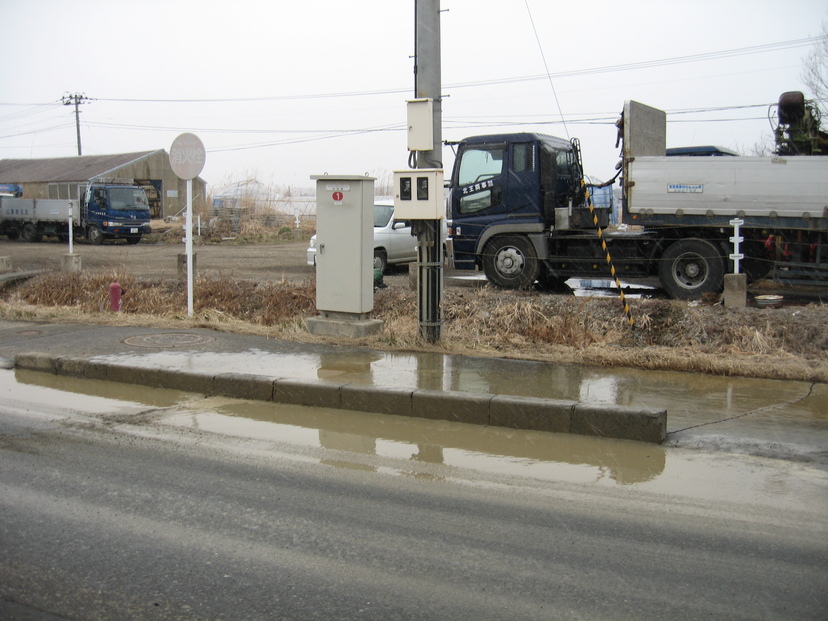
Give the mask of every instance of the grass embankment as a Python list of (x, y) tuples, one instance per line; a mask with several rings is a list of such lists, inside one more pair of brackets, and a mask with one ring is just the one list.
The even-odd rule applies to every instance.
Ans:
[[(433, 351), (456, 354), (507, 357), (569, 363), (686, 371), (765, 378), (828, 382), (828, 306), (816, 304), (795, 307), (727, 309), (721, 306), (662, 300), (631, 300), (636, 329), (631, 330), (618, 300), (496, 290), (491, 288), (447, 290), (443, 301), (444, 323), (443, 340), (437, 345), (429, 345), (419, 337), (416, 293), (400, 286), (376, 291), (373, 316), (385, 321), (383, 333), (358, 341), (358, 345), (386, 350)], [(187, 317), (186, 284), (176, 280), (142, 280), (123, 273), (73, 274), (49, 273), (2, 292), (0, 317), (18, 320), (131, 324), (169, 329), (197, 327), (307, 342), (322, 342), (326, 339), (308, 334), (303, 320), (315, 314), (315, 282), (258, 282), (246, 280), (197, 278), (194, 285), (194, 317)], [(108, 312), (109, 283), (116, 278), (125, 291), (121, 314)]]

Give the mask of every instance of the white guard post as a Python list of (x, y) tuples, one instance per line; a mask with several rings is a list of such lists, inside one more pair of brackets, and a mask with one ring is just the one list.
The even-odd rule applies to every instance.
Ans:
[(734, 227), (733, 236), (728, 239), (733, 245), (733, 253), (728, 257), (734, 261), (733, 273), (736, 274), (740, 273), (740, 261), (744, 258), (744, 254), (740, 253), (740, 244), (745, 240), (740, 234), (740, 226), (745, 222), (739, 218), (728, 221)]

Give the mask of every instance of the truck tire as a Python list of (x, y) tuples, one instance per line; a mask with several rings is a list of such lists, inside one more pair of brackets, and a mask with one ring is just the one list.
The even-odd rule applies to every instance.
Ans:
[(40, 242), (42, 239), (42, 234), (39, 234), (37, 228), (35, 224), (29, 222), (25, 224), (22, 229), (21, 236), (23, 241), (31, 243), (36, 242)]
[(100, 245), (103, 243), (104, 235), (100, 228), (94, 225), (90, 225), (87, 230), (87, 238), (91, 245)]
[(134, 245), (139, 243), (141, 239), (141, 238), (140, 234), (136, 236), (132, 236), (126, 237), (126, 243), (130, 245)]
[(714, 245), (702, 239), (684, 239), (674, 243), (665, 250), (659, 264), (659, 279), (662, 287), (670, 297), (683, 300), (697, 299), (706, 293), (718, 293), (723, 289), (724, 259)]
[(486, 244), (482, 261), (483, 269), (488, 281), (499, 288), (510, 289), (521, 289), (531, 287), (537, 279), (540, 272), (540, 264), (532, 242), (528, 238), (518, 235), (513, 236), (506, 235), (495, 237)]

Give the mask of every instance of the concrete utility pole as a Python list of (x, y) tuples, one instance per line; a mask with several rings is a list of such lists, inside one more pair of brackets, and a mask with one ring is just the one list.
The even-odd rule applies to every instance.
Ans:
[(71, 94), (67, 92), (62, 96), (62, 103), (65, 105), (74, 105), (75, 111), (76, 130), (77, 138), (77, 152), (78, 156), (82, 156), (81, 137), (79, 119), (79, 105), (91, 101), (82, 93), (77, 93)]
[[(433, 150), (417, 152), (416, 168), (433, 168), (442, 169), (441, 56), (440, 0), (415, 0), (416, 23), (415, 28), (415, 99), (433, 99)], [(442, 278), (443, 251), (441, 236), (442, 224), (440, 220), (414, 220), (413, 226), (418, 238), (419, 323), (421, 334), (428, 342), (435, 343), (440, 340), (442, 331), (442, 309), (441, 304), (443, 287)], [(442, 187), (434, 190), (442, 192)]]

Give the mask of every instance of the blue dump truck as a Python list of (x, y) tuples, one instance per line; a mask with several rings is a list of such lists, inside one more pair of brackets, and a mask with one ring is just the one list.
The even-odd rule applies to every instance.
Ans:
[(619, 173), (622, 190), (621, 225), (611, 225), (610, 208), (589, 201), (578, 142), (529, 132), (469, 137), (456, 144), (457, 153), (451, 179), (448, 254), (455, 269), (482, 270), (491, 284), (503, 288), (541, 287), (551, 290), (561, 289), (568, 278), (658, 278), (663, 289), (672, 298), (693, 299), (721, 291), (725, 274), (733, 269), (733, 220), (741, 220), (740, 270), (754, 280), (772, 272), (783, 281), (828, 283), (828, 156), (828, 139), (822, 131), (798, 132), (809, 117), (808, 101), (786, 94), (780, 99), (776, 154), (768, 157), (745, 157), (726, 152), (667, 152), (665, 112), (628, 101), (618, 125), (623, 150)]
[(28, 242), (38, 242), (45, 236), (54, 236), (61, 240), (68, 239), (70, 218), (74, 235), (86, 237), (91, 244), (98, 245), (109, 239), (124, 238), (129, 244), (137, 244), (144, 235), (151, 232), (149, 202), (143, 188), (128, 184), (91, 184), (87, 187), (82, 200), (48, 199), (31, 199), (10, 196), (10, 192), (0, 192), (0, 233), (13, 240), (18, 239)]

